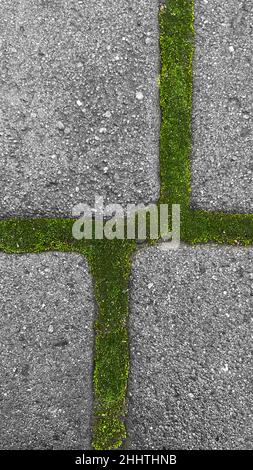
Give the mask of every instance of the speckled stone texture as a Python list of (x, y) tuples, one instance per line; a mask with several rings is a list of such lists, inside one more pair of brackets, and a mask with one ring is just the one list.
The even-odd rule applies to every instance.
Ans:
[(93, 334), (94, 309), (91, 280), (86, 262), (83, 257), (73, 254), (48, 253), (44, 254), (8, 255), (0, 253), (0, 302), (1, 306), (0, 323), (0, 449), (90, 449), (91, 441)]
[(253, 39), (253, 0), (227, 0), (222, 2), (218, 0), (195, 0), (195, 8), (196, 46), (193, 73), (194, 77), (193, 90), (193, 125), (192, 182), (192, 206), (199, 209), (216, 210), (230, 212), (253, 212), (253, 166), (252, 159), (253, 137), (252, 129), (253, 117), (253, 70), (252, 61)]
[(253, 309), (253, 248), (246, 248), (209, 246), (183, 247), (176, 251), (166, 250), (166, 243), (162, 248), (152, 248), (135, 256), (130, 285), (130, 318), (129, 322), (131, 363), (129, 387), (129, 418), (128, 422), (129, 438), (128, 449), (253, 449), (252, 427), (253, 413), (252, 369)]
[(159, 55), (158, 0), (1, 0), (0, 6), (0, 216), (71, 216), (73, 206), (81, 202), (88, 203), (93, 206), (95, 193), (105, 197), (105, 202), (124, 204), (155, 201), (159, 194), (159, 129), (160, 121), (158, 84), (159, 68)]

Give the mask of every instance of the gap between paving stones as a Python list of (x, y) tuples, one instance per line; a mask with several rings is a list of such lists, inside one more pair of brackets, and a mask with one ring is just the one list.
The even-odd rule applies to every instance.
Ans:
[[(10, 219), (0, 221), (0, 250), (9, 253), (19, 253), (53, 251), (78, 252), (87, 258), (94, 281), (98, 313), (95, 327), (96, 333), (96, 345), (94, 375), (94, 388), (95, 394), (93, 436), (93, 447), (98, 450), (118, 448), (123, 445), (126, 437), (125, 421), (126, 411), (125, 401), (129, 364), (127, 321), (128, 313), (128, 282), (131, 265), (130, 258), (136, 247), (136, 241), (118, 240), (87, 241), (77, 242), (72, 237), (72, 219)], [(162, 66), (160, 81), (160, 99), (162, 114), (162, 120), (160, 142), (160, 170), (161, 186), (160, 203), (181, 204), (181, 240), (189, 244), (215, 242), (221, 244), (243, 245), (248, 246), (253, 244), (253, 214), (228, 214), (220, 212), (196, 211), (190, 209), (190, 169), (192, 94), (192, 60), (194, 49), (194, 2), (190, 0), (167, 0), (165, 5), (161, 6), (160, 20), (161, 36), (160, 42)], [(147, 243), (153, 243), (147, 236)]]

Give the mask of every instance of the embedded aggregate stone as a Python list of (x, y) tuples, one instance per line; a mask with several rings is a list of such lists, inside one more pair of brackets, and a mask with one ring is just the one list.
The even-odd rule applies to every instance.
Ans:
[(130, 344), (130, 373), (128, 397), (128, 416), (129, 449), (253, 449), (252, 429), (253, 407), (252, 373), (253, 303), (253, 249), (223, 246), (202, 246), (192, 247), (182, 246), (177, 250), (168, 250), (168, 245), (164, 244), (159, 248), (151, 248), (144, 252), (140, 251), (134, 259), (130, 285), (130, 317), (129, 322)]
[(91, 449), (91, 443), (93, 336), (94, 306), (91, 280), (86, 261), (82, 256), (74, 254), (53, 253), (41, 254), (8, 255), (0, 253), (0, 301), (1, 305), (0, 326), (0, 449), (63, 449)]
[(71, 216), (73, 206), (81, 202), (90, 204), (93, 208), (95, 195), (104, 196), (106, 203), (147, 203), (157, 200), (159, 193), (159, 127), (160, 123), (158, 81), (159, 71), (159, 31), (158, 22), (159, 0), (92, 0), (1, 0), (0, 31), (0, 194), (0, 216)]
[(253, 173), (252, 152), (253, 136), (252, 132), (253, 116), (252, 98), (253, 94), (253, 71), (252, 60), (253, 38), (252, 32), (253, 18), (253, 0), (229, 0), (221, 2), (217, 0), (195, 0), (195, 24), (196, 34), (195, 51), (193, 67), (193, 118), (192, 122), (193, 138), (193, 147), (191, 163), (192, 167), (192, 197), (191, 202), (193, 208), (217, 211), (249, 213), (253, 212), (253, 196), (252, 185)]

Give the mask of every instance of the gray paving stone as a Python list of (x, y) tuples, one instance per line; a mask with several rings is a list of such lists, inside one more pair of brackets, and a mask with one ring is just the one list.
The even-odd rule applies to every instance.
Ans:
[(73, 254), (48, 253), (44, 254), (8, 255), (0, 253), (0, 302), (1, 306), (0, 327), (0, 449), (90, 449), (90, 424), (92, 408), (92, 363), (94, 306), (92, 292), (92, 285), (86, 262), (81, 256)]
[(196, 48), (194, 62), (193, 119), (192, 191), (192, 207), (210, 210), (222, 210), (230, 212), (253, 212), (253, 194), (252, 185), (253, 175), (252, 152), (253, 135), (252, 131), (253, 113), (253, 78), (252, 56), (253, 42), (252, 28), (253, 22), (253, 5), (252, 0), (229, 0), (221, 2), (217, 0), (195, 0)]
[(0, 31), (0, 166), (0, 216), (71, 216), (72, 206), (82, 201), (93, 205), (95, 193), (104, 196), (109, 203), (147, 202), (157, 200), (159, 193), (159, 103), (157, 79), (159, 72), (158, 0), (98, 0), (89, 2), (85, 0), (1, 0)]
[(242, 248), (210, 246), (194, 247), (183, 247), (175, 251), (166, 251), (159, 248), (152, 248), (135, 256), (130, 287), (130, 344), (131, 364), (129, 390), (129, 449), (253, 449), (252, 427), (253, 411), (252, 371), (253, 305), (253, 248)]

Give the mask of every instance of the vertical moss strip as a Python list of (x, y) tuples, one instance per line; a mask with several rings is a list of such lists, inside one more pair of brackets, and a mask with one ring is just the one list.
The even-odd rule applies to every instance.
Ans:
[(183, 212), (188, 211), (190, 200), (190, 168), (189, 157), (191, 150), (191, 124), (192, 102), (192, 64), (194, 35), (193, 24), (193, 1), (185, 0), (168, 0), (166, 7), (162, 7), (160, 15), (160, 43), (162, 67), (161, 74), (160, 101), (162, 116), (160, 143), (160, 156), (161, 190), (160, 203), (180, 204)]
[(97, 242), (94, 246), (93, 258), (91, 263), (92, 271), (95, 281), (95, 289), (98, 308), (98, 315), (96, 323), (96, 344), (94, 377), (95, 397), (95, 419), (93, 433), (93, 447), (98, 450), (109, 449), (115, 449), (121, 446), (126, 435), (125, 422), (126, 411), (125, 402), (129, 365), (127, 320), (128, 310), (128, 281), (130, 269), (130, 254), (135, 250), (135, 242), (115, 240)]

